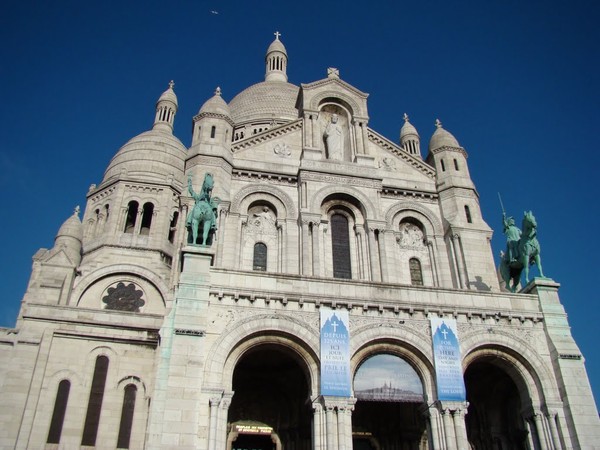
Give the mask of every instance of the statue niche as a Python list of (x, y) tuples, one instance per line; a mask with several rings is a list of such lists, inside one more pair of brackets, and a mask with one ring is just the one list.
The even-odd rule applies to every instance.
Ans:
[(325, 147), (327, 159), (332, 160), (342, 161), (350, 159), (350, 141), (348, 121), (346, 112), (340, 107), (336, 105), (327, 105), (321, 113), (323, 132), (323, 142)]

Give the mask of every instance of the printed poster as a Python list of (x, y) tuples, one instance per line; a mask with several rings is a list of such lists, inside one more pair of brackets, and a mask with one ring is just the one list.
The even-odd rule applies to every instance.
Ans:
[(321, 333), (320, 347), (321, 375), (321, 395), (330, 396), (351, 397), (350, 359), (349, 356), (349, 316), (348, 311), (332, 310), (328, 310), (320, 309)]
[(438, 399), (444, 401), (466, 401), (466, 394), (462, 370), (460, 350), (456, 323), (455, 319), (438, 318), (431, 318), (431, 327), (438, 396)]

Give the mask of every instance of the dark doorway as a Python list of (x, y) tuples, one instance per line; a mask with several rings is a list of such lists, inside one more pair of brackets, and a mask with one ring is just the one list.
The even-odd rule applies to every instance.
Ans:
[(466, 416), (467, 436), (473, 450), (524, 450), (528, 448), (528, 431), (520, 412), (522, 407), (518, 389), (511, 377), (501, 368), (486, 359), (482, 359), (470, 364), (465, 373), (465, 383), (469, 408)]
[(275, 450), (276, 446), (274, 444), (270, 435), (250, 435), (240, 434), (237, 438), (232, 445), (232, 450)]
[(354, 435), (353, 442), (354, 448), (367, 450), (380, 448), (388, 450), (418, 450), (427, 446), (426, 422), (419, 411), (422, 404), (408, 403), (357, 401), (352, 417), (353, 431), (360, 433), (367, 433), (373, 437), (368, 439)]
[[(229, 423), (240, 422), (259, 422), (272, 428), (281, 441), (282, 448), (287, 449), (308, 450), (312, 448), (311, 435), (312, 412), (307, 377), (296, 354), (280, 346), (273, 344), (265, 344), (253, 348), (244, 354), (234, 370), (233, 381), (234, 394), (229, 411)], [(238, 441), (236, 440), (233, 448), (238, 448)], [(273, 447), (254, 447), (260, 449)], [(260, 442), (266, 442), (262, 437)]]

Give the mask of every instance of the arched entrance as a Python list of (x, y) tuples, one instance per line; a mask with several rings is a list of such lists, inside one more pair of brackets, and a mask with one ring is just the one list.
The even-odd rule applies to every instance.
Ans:
[(467, 436), (472, 449), (479, 450), (524, 450), (529, 448), (528, 439), (528, 428), (521, 414), (523, 407), (519, 391), (515, 382), (502, 367), (494, 363), (494, 357), (482, 357), (470, 364), (465, 373), (465, 384), (469, 405), (466, 417)]
[(229, 428), (228, 449), (245, 450), (269, 450), (288, 449), (307, 450), (311, 449), (311, 428), (312, 414), (306, 369), (297, 354), (281, 345), (271, 344), (263, 344), (254, 347), (245, 353), (236, 365), (233, 375), (233, 396), (228, 417)]
[(379, 354), (366, 359), (357, 370), (354, 380), (354, 395), (358, 399), (352, 416), (353, 430), (353, 450), (414, 450), (427, 449), (427, 439), (426, 422), (420, 411), (423, 404), (423, 387), (420, 379), (413, 367), (400, 357), (390, 354)]

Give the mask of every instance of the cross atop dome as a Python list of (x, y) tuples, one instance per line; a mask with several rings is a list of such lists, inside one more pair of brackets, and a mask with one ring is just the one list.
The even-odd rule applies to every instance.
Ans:
[(277, 30), (274, 34), (276, 38), (276, 40), (279, 40), (279, 38), (281, 35), (282, 34), (278, 31)]
[(403, 118), (406, 123), (409, 122), (409, 117), (407, 113), (404, 113), (403, 116)]
[(442, 122), (438, 119), (436, 119), (435, 122), (435, 126), (438, 128), (442, 128)]
[(175, 84), (173, 80), (172, 80), (168, 83), (169, 89), (173, 89)]

